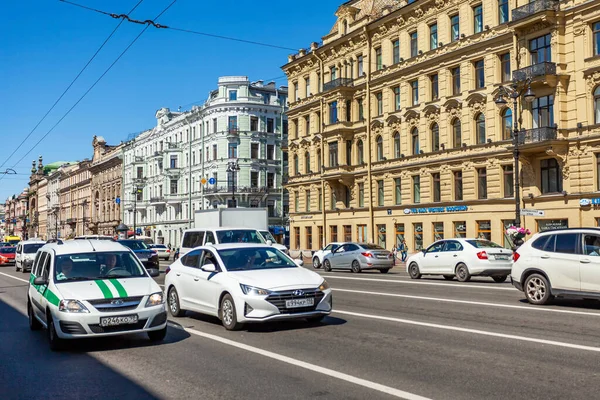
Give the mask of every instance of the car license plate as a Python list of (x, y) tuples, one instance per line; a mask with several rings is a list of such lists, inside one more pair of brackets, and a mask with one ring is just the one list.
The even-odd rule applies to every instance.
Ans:
[(509, 256), (507, 255), (496, 255), (495, 258), (497, 260), (509, 260)]
[(113, 326), (119, 325), (134, 324), (138, 322), (138, 315), (126, 315), (128, 316), (108, 317), (104, 317), (100, 318), (100, 324), (102, 327)]
[(141, 255), (137, 257), (142, 261), (147, 261), (148, 259), (148, 257), (144, 255)]
[(314, 298), (306, 298), (304, 299), (298, 299), (286, 300), (286, 308), (293, 308), (304, 307), (313, 306), (314, 304)]
[(385, 255), (377, 255), (377, 258), (380, 259), (386, 259), (389, 258)]

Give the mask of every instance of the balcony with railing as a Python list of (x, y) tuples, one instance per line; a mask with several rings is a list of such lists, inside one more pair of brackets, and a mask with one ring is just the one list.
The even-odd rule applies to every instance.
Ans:
[(547, 145), (547, 142), (550, 141), (557, 140), (557, 127), (542, 127), (519, 131), (518, 138), (520, 149), (523, 152), (527, 152), (528, 149), (532, 151), (537, 151), (538, 147), (537, 145)]
[(353, 82), (354, 82), (352, 78), (338, 78), (323, 84), (323, 91), (328, 91), (333, 89), (342, 87), (347, 88), (353, 87)]
[(559, 0), (534, 0), (522, 6), (516, 8), (512, 10), (512, 22), (520, 21), (524, 20), (529, 17), (543, 12), (548, 13), (553, 13), (559, 10)]
[(140, 156), (135, 156), (134, 159), (134, 164), (144, 164), (145, 162), (145, 161), (144, 157)]
[(177, 177), (181, 175), (181, 168), (174, 167), (172, 168), (165, 168), (164, 171), (167, 176), (172, 177)]
[(164, 150), (165, 153), (178, 153), (182, 151), (182, 147), (181, 143), (177, 143), (169, 142), (170, 143), (166, 143), (166, 147)]
[(543, 81), (549, 84), (556, 83), (557, 72), (557, 68), (556, 63), (550, 62), (543, 62), (535, 64), (513, 71), (513, 80), (519, 82), (523, 82), (529, 79), (533, 81)]
[(240, 131), (239, 131), (238, 127), (234, 126), (230, 126), (227, 130), (227, 137), (230, 138), (235, 138), (239, 136)]
[(77, 223), (76, 218), (67, 218), (66, 223), (69, 225), (73, 225)]
[(152, 196), (154, 197), (150, 197), (150, 204), (153, 205), (161, 204), (165, 202), (165, 200), (164, 196)]

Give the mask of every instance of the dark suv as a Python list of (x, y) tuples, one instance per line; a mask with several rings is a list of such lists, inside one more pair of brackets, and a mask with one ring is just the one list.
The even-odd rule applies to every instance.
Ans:
[(141, 240), (136, 240), (129, 239), (125, 240), (118, 240), (118, 242), (132, 250), (144, 265), (147, 269), (150, 268), (154, 268), (159, 269), (159, 262), (158, 255), (152, 250)]

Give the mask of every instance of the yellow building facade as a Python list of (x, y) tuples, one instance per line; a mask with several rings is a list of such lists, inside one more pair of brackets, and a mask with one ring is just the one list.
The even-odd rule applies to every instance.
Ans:
[[(441, 237), (486, 237), (507, 247), (511, 246), (503, 231), (515, 220), (513, 123), (518, 122), (521, 207), (527, 210), (520, 223), (534, 232), (559, 227), (598, 226), (600, 189), (600, 1), (500, 0), (479, 0), (460, 2), (453, 0), (419, 0), (409, 3), (392, 0), (356, 0), (343, 3), (336, 12), (337, 22), (323, 40), (289, 57), (284, 69), (289, 81), (289, 138), (290, 248), (314, 250), (331, 241), (369, 241), (390, 248), (405, 238), (410, 251), (422, 249)], [(515, 81), (521, 95), (531, 88), (530, 103), (520, 97), (515, 111), (511, 98), (504, 106), (496, 103), (503, 88)]]

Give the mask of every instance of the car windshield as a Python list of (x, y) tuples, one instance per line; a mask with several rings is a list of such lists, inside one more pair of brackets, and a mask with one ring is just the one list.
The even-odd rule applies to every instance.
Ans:
[(255, 243), (260, 244), (265, 242), (256, 230), (220, 230), (216, 232), (218, 243)]
[(374, 244), (361, 244), (360, 246), (365, 249), (372, 250), (385, 250), (384, 248), (378, 245)]
[(274, 248), (245, 248), (241, 249), (231, 249), (218, 251), (219, 254), (223, 261), (225, 266), (228, 271), (242, 271), (268, 269), (293, 268), (298, 267), (291, 260), (278, 250)]
[(265, 240), (271, 240), (274, 244), (276, 241), (269, 231), (260, 231), (261, 235), (263, 236)]
[(42, 247), (45, 243), (38, 243), (36, 244), (25, 244), (23, 247), (23, 252), (29, 254), (36, 253), (38, 249)]
[(475, 240), (467, 240), (467, 242), (471, 245), (476, 248), (503, 248), (503, 247), (491, 241), (487, 240), (484, 240), (479, 239)]
[[(147, 277), (145, 270), (134, 255), (129, 252), (123, 251), (121, 252), (104, 252), (86, 253), (56, 256), (54, 275), (56, 283), (64, 282), (118, 278)], [(102, 285), (97, 285), (102, 289)]]
[(159, 249), (165, 249), (168, 247), (165, 245), (153, 245), (150, 247), (154, 248)]
[(5, 248), (0, 248), (0, 253), (7, 253), (12, 254), (16, 252), (16, 248), (12, 247), (3, 247)]
[(136, 240), (123, 240), (118, 242), (129, 248), (135, 251), (136, 250), (141, 250), (148, 249), (148, 247), (144, 242)]

